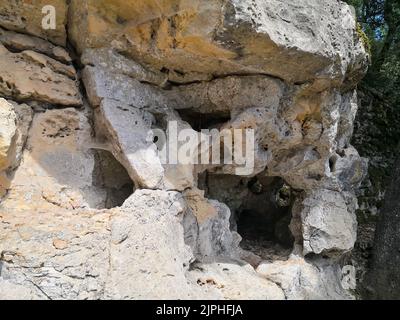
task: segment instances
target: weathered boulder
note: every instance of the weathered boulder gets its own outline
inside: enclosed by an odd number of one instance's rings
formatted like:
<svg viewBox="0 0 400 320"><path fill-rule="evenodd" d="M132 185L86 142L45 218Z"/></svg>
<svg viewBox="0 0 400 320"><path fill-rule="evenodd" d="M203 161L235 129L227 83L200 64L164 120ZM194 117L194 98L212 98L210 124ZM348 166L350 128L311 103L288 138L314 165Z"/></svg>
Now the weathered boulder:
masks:
<svg viewBox="0 0 400 320"><path fill-rule="evenodd" d="M126 168L138 187L153 189L162 188L162 180L164 175L164 171L156 152L156 147L149 138L153 121L153 117L150 113L141 111L122 104L117 101L108 99L104 99L99 107L98 120L98 127L104 130L104 134L110 141L115 155Z"/></svg>
<svg viewBox="0 0 400 320"><path fill-rule="evenodd" d="M353 249L356 238L357 223L354 208L342 194L331 190L315 190L297 199L293 209L293 214L296 218L292 223L292 232L296 235L302 246L304 255L311 253L316 254L335 255L340 255ZM352 201L356 201L353 196Z"/></svg>
<svg viewBox="0 0 400 320"><path fill-rule="evenodd" d="M152 130L156 124L156 120L153 114L145 110L141 110L115 100L104 98L100 105L95 111L95 118L97 131L99 136L104 137L108 146L118 160L124 165L136 186L142 188L175 190L182 191L195 185L194 168L192 164L184 165L170 165L162 163L158 153L157 147L153 142L154 138L154 134ZM181 127L186 125L180 119L176 118L171 111L164 115L180 121Z"/></svg>

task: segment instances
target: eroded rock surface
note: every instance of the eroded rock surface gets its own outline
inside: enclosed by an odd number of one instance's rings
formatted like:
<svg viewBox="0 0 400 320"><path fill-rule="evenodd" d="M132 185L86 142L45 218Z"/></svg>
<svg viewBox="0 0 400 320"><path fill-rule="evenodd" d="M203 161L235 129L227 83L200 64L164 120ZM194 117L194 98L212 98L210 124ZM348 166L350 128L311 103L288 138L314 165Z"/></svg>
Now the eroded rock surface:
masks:
<svg viewBox="0 0 400 320"><path fill-rule="evenodd" d="M31 50L27 50L20 53L13 53L9 51L2 45L0 45L0 53L1 57L0 68L1 75L0 82L0 92L2 95L12 97L19 100L33 100L45 102L57 105L74 106L78 106L82 104L81 98L76 80L76 72L74 67L64 64L44 55Z"/></svg>
<svg viewBox="0 0 400 320"><path fill-rule="evenodd" d="M22 157L22 153L27 139L29 127L32 120L32 111L31 107L25 104L18 104L12 101L8 101L2 98L0 100L1 125L0 134L0 196L2 197L6 194L7 190L10 186L11 181L14 171L18 167Z"/></svg>
<svg viewBox="0 0 400 320"><path fill-rule="evenodd" d="M9 30L12 30L17 32L30 34L42 38L59 45L65 46L67 35L65 26L67 22L67 12L68 8L66 0L52 0L50 1L42 0L22 1L8 0L0 0L0 26ZM55 8L56 16L56 29L44 29L42 26L42 22L45 15L41 12L46 5L50 5ZM45 14L49 11L45 10Z"/></svg>
<svg viewBox="0 0 400 320"><path fill-rule="evenodd" d="M246 1L232 0L190 1L50 0L58 15L56 30L41 30L41 1L19 2L0 1L0 96L0 151L0 298L52 299L352 299L348 276L342 272L344 257L354 246L357 225L355 215L357 204L354 192L364 177L367 164L350 144L357 104L355 86L366 71L368 56L358 36L351 8L340 1ZM167 139L182 130L199 139L198 145L210 140L209 149L218 148L221 141L212 139L211 128L231 132L235 129L254 130L254 162L248 171L243 168L251 163L165 163L159 151L163 149L155 132L166 132ZM183 140L168 146L171 154L184 145ZM201 158L206 152L202 150L190 154L192 160Z"/></svg>
<svg viewBox="0 0 400 320"><path fill-rule="evenodd" d="M280 77L291 82L303 82L318 78L334 78L340 81L345 78L349 70L353 71L364 67L365 54L360 44L355 45L355 23L350 8L342 3L326 0L322 2L310 0L295 4L289 1L246 1L232 0L228 1L214 0L205 2L196 0L190 1L138 1L126 4L121 1L114 2L89 0L81 1L72 1L70 15L72 26L70 30L72 41L82 53L86 48L103 47L113 41L116 47L137 60L155 67L159 70L165 68L174 75L182 73L190 79L204 80L204 76L196 76L196 74L225 75L235 73L264 73Z"/></svg>

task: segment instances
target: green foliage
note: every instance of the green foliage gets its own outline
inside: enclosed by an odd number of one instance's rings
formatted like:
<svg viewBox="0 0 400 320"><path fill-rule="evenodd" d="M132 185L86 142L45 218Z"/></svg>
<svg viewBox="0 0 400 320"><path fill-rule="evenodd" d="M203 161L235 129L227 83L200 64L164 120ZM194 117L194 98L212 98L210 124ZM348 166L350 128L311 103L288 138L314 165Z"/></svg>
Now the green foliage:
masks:
<svg viewBox="0 0 400 320"><path fill-rule="evenodd" d="M390 177L395 160L398 156L400 131L400 0L348 0L344 2L354 6L358 21L357 31L366 48L371 53L371 65L366 76L359 87L360 106L355 124L355 130L352 143L359 151L361 155L369 159L369 180L365 181L359 201L362 206L358 213L360 223L371 221L374 217L369 215L369 207L375 207L379 209L389 176Z"/></svg>
<svg viewBox="0 0 400 320"><path fill-rule="evenodd" d="M361 86L377 92L378 96L382 96L386 102L398 109L400 106L400 0L345 0L345 2L354 7L358 19L357 32L366 49L371 54L371 65L368 73ZM389 127L392 124L388 123Z"/></svg>
<svg viewBox="0 0 400 320"><path fill-rule="evenodd" d="M389 104L399 111L400 105L400 0L346 0L345 2L355 7L358 21L357 32L366 48L370 53L372 62L369 71L361 86L375 91L384 98L386 104ZM390 122L386 125L390 126Z"/></svg>
<svg viewBox="0 0 400 320"><path fill-rule="evenodd" d="M361 24L357 22L357 26L356 31L364 46L370 56L372 55L371 46L371 42L369 38L363 30Z"/></svg>

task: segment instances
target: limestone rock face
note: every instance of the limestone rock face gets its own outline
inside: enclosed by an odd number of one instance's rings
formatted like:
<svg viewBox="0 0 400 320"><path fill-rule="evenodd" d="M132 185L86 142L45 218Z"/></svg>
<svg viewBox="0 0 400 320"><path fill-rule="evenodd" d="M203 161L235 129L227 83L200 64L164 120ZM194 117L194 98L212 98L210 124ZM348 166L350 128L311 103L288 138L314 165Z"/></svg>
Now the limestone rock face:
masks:
<svg viewBox="0 0 400 320"><path fill-rule="evenodd" d="M85 209L68 210L54 204L52 208L43 206L46 200L38 200L35 211L21 210L2 210L2 220L9 226L1 233L2 271L0 286L0 293L4 299L188 299L237 299L241 298L282 299L283 293L276 284L257 275L250 265L244 268L229 264L219 264L206 270L198 269L190 271L189 267L194 258L190 247L185 244L183 227L181 223L187 206L178 192L140 190L128 199L122 207L106 211L96 211ZM40 241L41 248L40 252L35 252L37 241ZM243 278L247 281L237 284L238 280ZM254 285L258 290L251 290ZM33 214L40 211L41 215Z"/></svg>
<svg viewBox="0 0 400 320"><path fill-rule="evenodd" d="M72 60L67 51L63 47L55 45L47 41L37 37L34 37L19 33L5 30L0 27L0 40L2 44L11 49L15 51L33 50L44 54L51 57L64 63L70 63Z"/></svg>
<svg viewBox="0 0 400 320"><path fill-rule="evenodd" d="M0 94L12 97L19 100L36 100L56 104L70 106L78 106L82 104L81 98L76 81L76 70L71 66L65 65L53 59L39 53L29 50L18 53L9 52L3 45L0 45L0 52L1 58L0 67L0 71L2 75L0 83Z"/></svg>
<svg viewBox="0 0 400 320"><path fill-rule="evenodd" d="M30 106L23 104L20 105L14 102L1 98L0 101L1 124L0 135L0 195L1 197L5 195L10 185L11 177L21 161L23 149L27 139L29 127L32 120L32 111Z"/></svg>
<svg viewBox="0 0 400 320"><path fill-rule="evenodd" d="M88 207L101 208L106 196L103 190L95 185L94 176L96 161L94 152L88 148L90 135L90 128L87 117L74 109L67 108L59 110L49 110L35 115L30 129L29 136L21 165L15 174L6 200L2 204L2 208L24 207L34 209L43 206L41 201L45 200L46 207L58 206L66 209L83 208Z"/></svg>
<svg viewBox="0 0 400 320"><path fill-rule="evenodd" d="M66 30L65 26L67 21L67 10L68 8L66 0L36 0L28 1L0 0L0 26L7 29L22 33L27 33L50 41L58 45L66 46ZM42 21L45 16L42 11L46 5L54 6L56 15L56 28L47 30L42 28Z"/></svg>
<svg viewBox="0 0 400 320"><path fill-rule="evenodd" d="M148 113L122 105L117 101L104 99L99 108L99 116L101 123L99 125L107 130L104 135L110 137L116 150L114 152L121 163L125 165L133 180L137 182L138 186L145 188L154 189L162 187L162 181L164 172L156 152L156 148L151 139L150 142L147 136L152 124L152 115Z"/></svg>
<svg viewBox="0 0 400 320"><path fill-rule="evenodd" d="M9 155L11 147L13 143L13 139L16 133L17 128L16 119L16 115L13 106L6 101L5 99L1 99L0 102L1 106L0 111L1 112L0 117L1 124L0 139L0 169L3 169L9 166Z"/></svg>
<svg viewBox="0 0 400 320"><path fill-rule="evenodd" d="M206 291L207 296L215 296L231 300L283 300L285 297L283 290L275 283L261 277L254 270L249 264L243 267L237 265L225 262L206 264L201 266L195 265L195 270L189 274L189 277L196 279L197 283Z"/></svg>
<svg viewBox="0 0 400 320"><path fill-rule="evenodd" d="M137 60L155 67L157 71L164 68L173 79L177 73L187 75L189 79L197 78L203 80L204 76L199 74L220 75L236 73L262 73L279 77L291 82L303 82L318 79L332 78L342 82L349 69L355 70L366 67L365 52L355 35L355 22L349 7L338 2L309 0L294 4L290 1L246 1L232 0L228 1L214 0L205 2L196 0L190 1L137 1L133 2L115 1L72 1L70 18L73 26L70 30L71 39L81 53L87 48L102 47L113 41L116 47Z"/></svg>
<svg viewBox="0 0 400 320"><path fill-rule="evenodd" d="M287 261L279 261L272 263L261 263L257 269L257 272L264 277L280 284L281 287L285 293L287 299L296 300L334 300L351 299L352 297L349 293L344 290L341 284L341 272L338 266L334 266L318 261L309 261L296 257L292 257Z"/></svg>
<svg viewBox="0 0 400 320"><path fill-rule="evenodd" d="M355 87L366 71L368 56L357 34L352 9L341 1L237 0L140 0L0 1L0 200L0 299L353 299L343 271L344 257L353 247L357 229L355 191L364 177L367 165L350 143L357 106ZM243 147L251 157L241 161L218 162L230 144ZM57 15L55 31L41 28L44 4L54 5ZM214 136L215 132L234 133L252 132L254 140L235 143ZM179 154L186 158L183 162L169 161ZM215 160L208 150L220 151ZM197 141L189 149L188 136Z"/></svg>
<svg viewBox="0 0 400 320"><path fill-rule="evenodd" d="M355 214L349 210L343 195L337 192L329 190L316 190L305 196L301 203L295 204L293 210L296 215L296 210L300 210L302 234L301 236L303 243L303 253L306 255L310 253L319 254L323 253L328 255L342 252L350 251L354 246L356 239L356 232L357 224ZM301 198L297 199L300 203Z"/></svg>
<svg viewBox="0 0 400 320"><path fill-rule="evenodd" d="M106 297L113 299L166 299L170 296L181 299L194 298L190 283L187 283L185 275L193 258L190 248L184 243L184 231L181 222L185 208L185 204L179 193L175 192L153 191L144 190L137 192L127 200L121 209L121 213L112 218L111 233L110 261L111 269L110 277L105 290ZM153 236L158 233L158 237Z"/></svg>

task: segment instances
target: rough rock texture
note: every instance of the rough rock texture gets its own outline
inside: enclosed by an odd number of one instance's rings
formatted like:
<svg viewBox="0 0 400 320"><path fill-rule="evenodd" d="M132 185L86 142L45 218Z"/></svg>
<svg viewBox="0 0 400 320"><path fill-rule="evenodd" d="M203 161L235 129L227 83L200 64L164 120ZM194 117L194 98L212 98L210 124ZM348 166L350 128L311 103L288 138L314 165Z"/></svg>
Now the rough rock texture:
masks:
<svg viewBox="0 0 400 320"><path fill-rule="evenodd" d="M308 261L298 257L292 257L288 260L283 262L279 261L271 263L261 263L257 269L257 272L264 277L277 283L284 291L287 299L296 300L303 299L316 300L320 300L352 299L351 294L342 288L341 281L342 272L338 267L322 261Z"/></svg>
<svg viewBox="0 0 400 320"><path fill-rule="evenodd" d="M0 45L0 71L1 75L0 82L0 92L2 95L12 97L19 100L33 100L68 106L78 106L82 104L81 98L76 81L76 71L72 66L66 65L42 54L29 50L24 51L20 53L13 53L9 51L2 45Z"/></svg>
<svg viewBox="0 0 400 320"><path fill-rule="evenodd" d="M0 113L1 128L0 139L0 169L3 169L9 166L10 162L9 157L10 159L10 153L13 142L13 139L16 133L17 128L16 119L16 115L13 106L3 99L0 100L1 106Z"/></svg>
<svg viewBox="0 0 400 320"><path fill-rule="evenodd" d="M0 95L6 98L0 100L0 298L61 299L353 299L342 270L345 256L352 250L356 239L355 192L365 175L367 163L350 144L357 105L355 86L366 70L368 56L357 34L355 21L350 7L339 1L324 0L288 1L191 0L185 1L47 0L57 8L57 29L46 31L40 28L42 1L0 1ZM254 153L254 169L250 162L200 165L195 163L165 164L159 151L164 150L155 131L164 131L170 138L173 134L172 120L178 132L183 129L203 143L208 138L211 148L223 149L206 129L235 130L254 130L254 146L245 145ZM175 145L168 144L168 153L177 152L185 143L180 141ZM193 160L204 156L205 150L190 153Z"/></svg>
<svg viewBox="0 0 400 320"><path fill-rule="evenodd" d="M32 210L40 205L42 199L46 200L50 206L55 205L63 208L72 210L83 207L102 208L105 197L105 191L95 185L94 171L96 166L95 152L89 149L91 130L85 113L79 112L72 108L58 110L49 110L43 113L36 114L31 125L29 136L21 165L15 174L6 200L2 204L2 208L19 208L22 204L26 209L32 206Z"/></svg>
<svg viewBox="0 0 400 320"><path fill-rule="evenodd" d="M0 98L0 119L1 124L0 129L0 196L2 197L6 194L7 190L10 186L11 180L15 170L18 166L21 160L23 150L28 134L29 127L32 120L32 112L31 107L25 104L20 104Z"/></svg>
<svg viewBox="0 0 400 320"><path fill-rule="evenodd" d="M365 55L361 45L354 47L354 34L355 22L351 15L350 6L327 0L320 2L308 0L296 5L288 1L246 1L232 0L228 1L214 0L205 2L196 0L190 1L138 1L126 4L122 1L100 1L90 0L80 1L76 0L71 3L70 18L72 25L70 32L71 39L80 52L93 47L103 47L113 41L116 47L137 60L155 67L159 70L165 68L174 74L188 73L190 79L204 80L204 75L199 77L195 74L222 75L236 73L264 73L280 77L292 82L303 82L318 78L332 78L342 80L347 76L349 70L355 73L364 63Z"/></svg>
<svg viewBox="0 0 400 320"><path fill-rule="evenodd" d="M280 299L284 297L282 290L273 282L260 278L251 266L243 268L231 262L208 267L211 270L196 269L188 270L194 259L191 248L184 241L185 232L182 223L186 208L182 196L176 192L141 190L128 199L122 207L104 211L83 209L69 210L42 200L36 201L37 207L32 211L23 208L2 211L1 257L2 261L0 288L1 297L5 299L193 299L209 298L216 299ZM40 245L40 252L31 244ZM238 279L247 279L239 284Z"/></svg>
<svg viewBox="0 0 400 320"><path fill-rule="evenodd" d="M356 232L357 224L355 214L351 211L353 208L346 201L343 194L330 190L315 190L305 196L303 201L299 198L298 203L294 205L294 212L300 212L300 218L302 233L300 236L303 243L303 252L306 256L309 253L323 254L328 255L336 252L343 253L352 249L356 240ZM293 234L297 235L295 231L299 227L295 225L295 220L293 220Z"/></svg>
<svg viewBox="0 0 400 320"><path fill-rule="evenodd" d="M3 45L15 51L33 50L44 54L60 61L64 63L70 63L72 60L67 51L63 47L55 45L51 43L40 38L34 37L19 33L5 30L0 27L0 40Z"/></svg>
<svg viewBox="0 0 400 320"><path fill-rule="evenodd" d="M59 45L66 46L66 30L65 26L67 22L67 0L33 0L29 1L7 0L0 0L0 26L9 30L12 30L17 32L30 34L42 38ZM42 20L45 16L42 12L43 6L50 5L54 6L56 14L56 29L52 29L46 30L42 28Z"/></svg>

